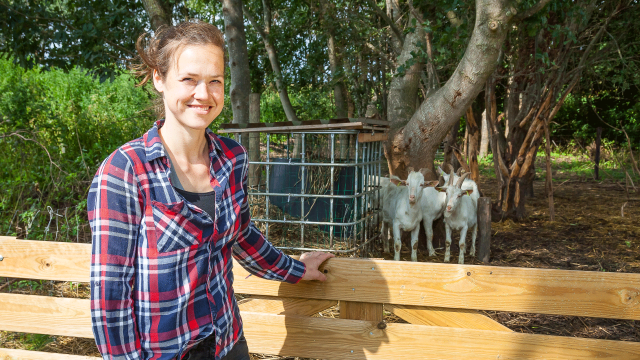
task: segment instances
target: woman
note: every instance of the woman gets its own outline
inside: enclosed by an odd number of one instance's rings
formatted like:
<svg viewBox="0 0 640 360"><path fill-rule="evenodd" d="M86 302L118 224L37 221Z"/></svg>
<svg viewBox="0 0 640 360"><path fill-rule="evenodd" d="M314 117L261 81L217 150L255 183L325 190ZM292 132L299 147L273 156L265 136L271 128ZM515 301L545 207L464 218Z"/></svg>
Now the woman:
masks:
<svg viewBox="0 0 640 360"><path fill-rule="evenodd" d="M215 26L201 22L187 22L160 30L145 44L145 34L138 39L137 47L142 63L139 68L144 76L142 85L150 79L161 96L164 119L159 121L144 135L123 145L104 161L93 180L88 198L88 208L93 244L91 276L92 318L94 335L99 349L105 359L203 359L248 360L249 356L242 329L242 324L233 290L232 257L253 274L263 278L296 283L301 280L326 280L317 267L332 255L318 252L303 254L298 262L273 247L254 226L250 219L246 187L248 160L246 150L235 141L214 135L207 127L221 112L224 100L224 43L222 34Z"/></svg>

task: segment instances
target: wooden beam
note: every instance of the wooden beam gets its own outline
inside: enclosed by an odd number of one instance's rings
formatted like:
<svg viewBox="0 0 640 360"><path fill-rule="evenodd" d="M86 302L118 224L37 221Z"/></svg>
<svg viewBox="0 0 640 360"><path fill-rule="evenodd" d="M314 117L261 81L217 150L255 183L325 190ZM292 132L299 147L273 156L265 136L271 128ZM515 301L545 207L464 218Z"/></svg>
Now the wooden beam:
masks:
<svg viewBox="0 0 640 360"><path fill-rule="evenodd" d="M99 357L95 357L54 353L13 349L0 348L0 359L5 360L97 360L102 359Z"/></svg>
<svg viewBox="0 0 640 360"><path fill-rule="evenodd" d="M334 300L318 300L294 298L279 298L263 296L251 296L253 297L242 299L238 303L241 314L245 312L256 312L273 314L286 315L311 316L329 308L339 303Z"/></svg>
<svg viewBox="0 0 640 360"><path fill-rule="evenodd" d="M219 129L218 132L221 133L235 133L258 132L297 131L303 131L338 129L361 129L365 128L365 124L361 122L356 122L352 123L327 124L309 125L303 125L281 126L275 126L260 128L229 129Z"/></svg>
<svg viewBox="0 0 640 360"><path fill-rule="evenodd" d="M234 288L236 293L243 294L313 299L355 301L360 302L439 307L462 309L491 310L640 320L640 274L485 266L432 263L420 263L356 259L333 258L326 262L328 281L323 283L315 281L305 282L296 285L264 280L248 274L238 263L234 264ZM89 278L90 244L81 244L18 240L0 237L0 255L5 257L0 263L0 277L8 277L87 282Z"/></svg>
<svg viewBox="0 0 640 360"><path fill-rule="evenodd" d="M359 134L358 135L358 142L363 143L370 142L385 141L389 138L388 137L387 133L373 133L375 134L367 133L361 133Z"/></svg>
<svg viewBox="0 0 640 360"><path fill-rule="evenodd" d="M640 359L640 343L528 334L512 332L479 330L434 326L390 323L383 329L379 329L375 322L338 319L294 317L256 313L244 313L244 329L250 352L286 356L343 360L362 359L550 359L558 360L569 359L593 359L598 358L635 360Z"/></svg>
<svg viewBox="0 0 640 360"><path fill-rule="evenodd" d="M340 319L364 320L379 323L383 320L383 304L379 303L370 303L346 301L340 301Z"/></svg>
<svg viewBox="0 0 640 360"><path fill-rule="evenodd" d="M8 331L89 338L93 338L91 326L90 301L86 299L64 298L44 296L0 293L0 329Z"/></svg>
<svg viewBox="0 0 640 360"><path fill-rule="evenodd" d="M327 261L324 267L327 272L328 281L324 283L316 282L303 282L295 285L265 281L252 276L247 279L248 272L238 266L234 266L234 290L239 293L250 293L273 296L298 297L404 305L427 306L451 308L599 317L640 320L640 274L501 267L434 263L417 263L360 259L344 259L334 258Z"/></svg>
<svg viewBox="0 0 640 360"><path fill-rule="evenodd" d="M64 281L88 282L90 274L91 244L84 244L26 240L17 240L12 237L0 237L0 255L4 258L0 263L0 277L6 277Z"/></svg>
<svg viewBox="0 0 640 360"><path fill-rule="evenodd" d="M504 331L511 332L512 330L484 315L475 310L459 309L451 309L432 307L420 307L388 304L384 308L399 317L412 324L461 328L483 330Z"/></svg>
<svg viewBox="0 0 640 360"><path fill-rule="evenodd" d="M477 249L477 259L486 264L490 263L490 253L491 231L491 199L488 197L479 197L477 205L477 221L478 227L477 240L478 244Z"/></svg>
<svg viewBox="0 0 640 360"><path fill-rule="evenodd" d="M502 359L585 359L594 358L627 359L640 359L640 343L525 334L521 333L406 324L387 324L385 329L379 329L377 322L367 321L276 315L252 312L243 312L244 330L251 352L326 359L441 359L445 358ZM81 299L50 298L32 295L1 294L0 301L3 305L0 311L0 328L10 325L9 331L31 332L55 335L91 337L90 325L89 300ZM31 359L40 357L25 357Z"/></svg>

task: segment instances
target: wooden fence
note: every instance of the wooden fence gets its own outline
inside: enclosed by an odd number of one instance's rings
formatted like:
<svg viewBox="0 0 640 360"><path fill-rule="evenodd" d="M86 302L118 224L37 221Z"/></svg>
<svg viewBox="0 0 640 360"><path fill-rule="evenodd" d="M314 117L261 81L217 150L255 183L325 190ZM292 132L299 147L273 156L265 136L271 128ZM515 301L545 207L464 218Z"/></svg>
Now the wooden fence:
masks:
<svg viewBox="0 0 640 360"><path fill-rule="evenodd" d="M640 359L640 343L516 333L476 311L489 310L640 320L640 274L632 274L445 264L400 262L379 260L334 258L323 266L328 278L326 282L306 282L296 285L263 280L249 274L234 263L235 292L252 296L240 304L245 333L251 352L326 359ZM22 240L0 236L0 277L86 282L89 278L90 245ZM0 330L66 336L92 338L89 300L43 296L0 293ZM91 359L86 357L0 348L0 359ZM339 303L341 319L310 316ZM411 323L382 323L383 308Z"/></svg>

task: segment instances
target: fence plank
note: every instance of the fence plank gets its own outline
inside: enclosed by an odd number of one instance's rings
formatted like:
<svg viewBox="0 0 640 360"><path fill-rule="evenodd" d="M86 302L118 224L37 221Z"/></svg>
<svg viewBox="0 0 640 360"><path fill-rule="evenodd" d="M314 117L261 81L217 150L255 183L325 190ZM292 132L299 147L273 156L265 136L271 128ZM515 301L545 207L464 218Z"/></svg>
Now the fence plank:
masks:
<svg viewBox="0 0 640 360"><path fill-rule="evenodd" d="M640 343L528 334L512 332L478 330L419 325L389 323L385 329L378 329L376 322L338 319L293 317L255 313L243 313L245 332L250 352L288 356L342 360L361 359L567 359L640 359Z"/></svg>
<svg viewBox="0 0 640 360"><path fill-rule="evenodd" d="M421 307L387 304L385 309L390 311L399 317L412 324L449 327L485 330L502 331L511 332L512 330L484 315L475 310L459 309L451 309L432 307Z"/></svg>
<svg viewBox="0 0 640 360"><path fill-rule="evenodd" d="M316 281L304 282L296 285L264 280L250 274L234 263L234 289L236 293L258 295L300 298L453 308L599 317L640 320L640 274L611 273L580 271L427 263L417 263L360 259L346 259L334 258L327 261L324 267L329 281L322 283ZM5 257L0 263L0 277L12 277L70 281L88 281L90 253L89 244L79 244L17 240L5 237L0 239L0 254Z"/></svg>
<svg viewBox="0 0 640 360"><path fill-rule="evenodd" d="M310 316L327 309L339 303L334 300L320 300L293 298L280 298L261 296L253 296L239 301L238 305L241 313L248 312L256 312L285 315L289 315Z"/></svg>
<svg viewBox="0 0 640 360"><path fill-rule="evenodd" d="M346 301L340 301L340 318L343 319L362 320L371 321L378 323L383 320L383 304L379 303L370 303Z"/></svg>
<svg viewBox="0 0 640 360"><path fill-rule="evenodd" d="M498 358L521 359L584 359L589 358L640 359L640 343L525 334L512 332L451 328L404 324L387 324L386 329L379 329L376 322L353 320L288 316L250 312L243 312L244 328L251 352L328 359L432 359L453 358L494 359ZM0 328L11 331L43 333L57 335L91 337L90 325L89 300L53 298L32 295L0 294L0 301L3 305L0 315Z"/></svg>
<svg viewBox="0 0 640 360"><path fill-rule="evenodd" d="M5 360L97 360L102 359L99 357L95 357L54 353L46 352L33 351L13 349L0 348L0 359Z"/></svg>
<svg viewBox="0 0 640 360"><path fill-rule="evenodd" d="M93 338L90 313L90 301L85 299L62 298L43 296L0 293L0 329L8 331L89 338Z"/></svg>
<svg viewBox="0 0 640 360"><path fill-rule="evenodd" d="M4 258L0 263L0 276L5 277L51 280L85 282L89 282L89 273L91 254L91 244L86 244L25 240L17 240L12 237L0 237L0 255Z"/></svg>
<svg viewBox="0 0 640 360"><path fill-rule="evenodd" d="M579 271L429 263L416 263L359 259L343 259L335 258L327 261L324 267L327 271L328 282L303 282L297 285L269 282L253 277L245 279L248 273L238 266L234 268L235 281L234 288L236 292L288 297L301 297L390 304L440 307L462 309L488 310L597 317L640 320L640 274L610 273Z"/></svg>

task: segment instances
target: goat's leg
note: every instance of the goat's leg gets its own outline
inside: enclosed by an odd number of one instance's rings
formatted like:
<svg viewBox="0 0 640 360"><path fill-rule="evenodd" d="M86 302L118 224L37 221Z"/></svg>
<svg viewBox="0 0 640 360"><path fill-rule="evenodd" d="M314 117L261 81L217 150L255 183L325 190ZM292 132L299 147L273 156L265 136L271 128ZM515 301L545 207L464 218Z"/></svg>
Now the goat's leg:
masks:
<svg viewBox="0 0 640 360"><path fill-rule="evenodd" d="M400 226L399 222L395 221L393 223L394 251L395 250L394 258L395 262L400 260L400 255L402 243L401 242L401 233Z"/></svg>
<svg viewBox="0 0 640 360"><path fill-rule="evenodd" d="M473 226L472 231L472 242L470 250L470 254L471 256L475 256L476 247L475 246L477 234L477 229L478 227L476 222L476 225Z"/></svg>
<svg viewBox="0 0 640 360"><path fill-rule="evenodd" d="M423 218L423 226L425 230L427 238L427 244L429 255L430 256L434 256L435 254L435 250L432 243L433 239L433 219Z"/></svg>
<svg viewBox="0 0 640 360"><path fill-rule="evenodd" d="M417 262L417 258L418 238L420 228L418 223L414 230L411 231L411 249L412 247L411 259L413 262Z"/></svg>
<svg viewBox="0 0 640 360"><path fill-rule="evenodd" d="M389 224L383 221L382 223L381 230L381 235L383 243L383 252L385 253L389 253L389 233L390 227L389 229Z"/></svg>
<svg viewBox="0 0 640 360"><path fill-rule="evenodd" d="M445 244L446 248L445 253L444 262L449 262L450 260L450 246L452 241L451 238L451 234L452 230L450 226L445 222L446 234Z"/></svg>
<svg viewBox="0 0 640 360"><path fill-rule="evenodd" d="M461 229L460 233L459 248L460 248L459 255L459 264L464 264L464 258L466 247L466 235L468 228L469 227L465 226Z"/></svg>

